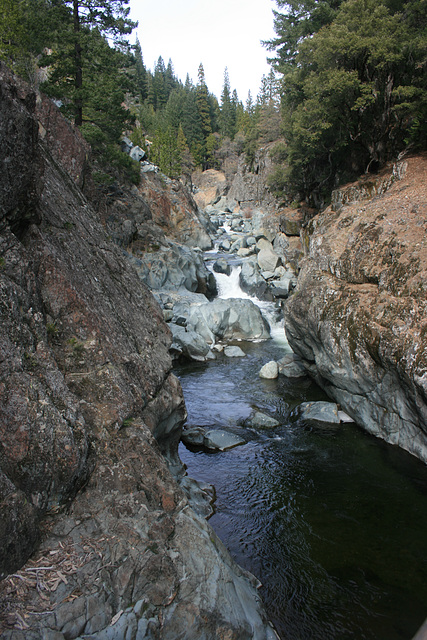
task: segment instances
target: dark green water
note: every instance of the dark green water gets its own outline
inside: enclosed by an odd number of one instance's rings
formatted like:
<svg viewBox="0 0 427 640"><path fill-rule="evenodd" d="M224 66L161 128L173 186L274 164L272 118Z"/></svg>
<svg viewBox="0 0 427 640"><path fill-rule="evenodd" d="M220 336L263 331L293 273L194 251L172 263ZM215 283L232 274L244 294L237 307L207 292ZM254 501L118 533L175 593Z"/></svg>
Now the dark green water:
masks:
<svg viewBox="0 0 427 640"><path fill-rule="evenodd" d="M427 616L427 467L412 456L367 434L353 424L342 425L336 429L316 430L296 421L295 408L301 401L326 399L321 390L308 381L297 382L279 378L276 382L259 379L258 371L267 360L280 358L283 353L274 341L257 345L241 344L248 357L240 359L220 359L207 365L186 364L176 370L183 387L191 425L228 428L244 437L247 444L223 453L191 452L181 444L180 455L191 476L214 485L216 489L216 512L209 521L238 563L255 574L263 584L261 591L268 613L281 638L293 640L396 640L410 640ZM254 408L267 412L280 420L280 427L259 432L239 426L239 421L248 417Z"/></svg>

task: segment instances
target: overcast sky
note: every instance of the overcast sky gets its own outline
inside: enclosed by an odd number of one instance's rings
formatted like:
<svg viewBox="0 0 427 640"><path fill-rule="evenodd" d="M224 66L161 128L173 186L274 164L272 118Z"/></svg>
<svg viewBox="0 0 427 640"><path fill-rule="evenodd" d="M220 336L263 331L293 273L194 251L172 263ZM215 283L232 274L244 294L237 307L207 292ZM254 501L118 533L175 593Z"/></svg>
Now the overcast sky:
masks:
<svg viewBox="0 0 427 640"><path fill-rule="evenodd" d="M270 54L260 43L274 36L272 10L278 8L274 0L130 0L131 17L139 22L137 33L141 46L145 66L152 70L160 54L167 66L170 57L174 67L175 75L184 82L187 72L196 84L199 64L203 63L208 90L220 99L224 78L224 68L228 67L231 89L236 89L240 100L245 104L249 89L254 99L258 95L262 74L268 74L270 68L265 58Z"/></svg>

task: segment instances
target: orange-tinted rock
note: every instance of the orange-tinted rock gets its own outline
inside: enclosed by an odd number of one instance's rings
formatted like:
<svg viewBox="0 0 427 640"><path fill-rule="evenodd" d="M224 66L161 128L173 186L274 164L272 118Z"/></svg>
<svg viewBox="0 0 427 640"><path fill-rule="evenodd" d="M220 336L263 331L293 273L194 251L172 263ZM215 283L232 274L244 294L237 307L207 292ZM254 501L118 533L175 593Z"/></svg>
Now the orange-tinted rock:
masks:
<svg viewBox="0 0 427 640"><path fill-rule="evenodd" d="M402 163L395 179L388 181L389 187L382 195L341 207L338 212L328 209L309 223L303 238L306 256L301 263L302 268L297 288L285 307L286 329L292 348L310 363L315 364L318 380L357 422L373 433L427 461L427 160L427 156L416 156Z"/></svg>

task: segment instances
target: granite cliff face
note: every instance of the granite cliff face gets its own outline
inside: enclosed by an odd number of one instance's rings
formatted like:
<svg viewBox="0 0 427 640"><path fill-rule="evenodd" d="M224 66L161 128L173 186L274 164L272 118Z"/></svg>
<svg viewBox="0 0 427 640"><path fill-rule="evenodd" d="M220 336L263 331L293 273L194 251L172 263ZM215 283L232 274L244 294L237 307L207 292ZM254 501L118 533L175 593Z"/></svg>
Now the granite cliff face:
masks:
<svg viewBox="0 0 427 640"><path fill-rule="evenodd" d="M179 382L171 372L170 335L159 306L120 249L110 241L98 217L79 189L85 180L87 146L50 103L40 99L0 65L0 316L0 541L0 630L3 638L23 639L88 637L93 638L266 638L275 636L265 620L252 577L239 570L203 519L194 513L165 460L179 473L177 446L186 412Z"/></svg>
<svg viewBox="0 0 427 640"><path fill-rule="evenodd" d="M427 462L427 190L427 156L418 156L405 160L376 180L366 179L334 194L333 206L309 222L302 234L306 257L300 262L301 270L296 291L285 305L286 334L293 349L304 358L307 366L322 386L362 426L370 432L404 448Z"/></svg>

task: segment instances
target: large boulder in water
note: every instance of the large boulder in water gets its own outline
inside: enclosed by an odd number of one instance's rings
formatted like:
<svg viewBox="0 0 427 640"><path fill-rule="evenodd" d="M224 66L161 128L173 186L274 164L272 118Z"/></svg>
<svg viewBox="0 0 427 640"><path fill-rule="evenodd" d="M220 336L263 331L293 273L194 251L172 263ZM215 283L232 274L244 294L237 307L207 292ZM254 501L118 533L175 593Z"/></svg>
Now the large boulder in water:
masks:
<svg viewBox="0 0 427 640"><path fill-rule="evenodd" d="M171 351L187 357L193 360L205 362L210 351L209 346L203 338L196 331L174 324L170 324L173 340L171 347Z"/></svg>
<svg viewBox="0 0 427 640"><path fill-rule="evenodd" d="M255 257L244 261L241 268L239 279L242 290L251 295L254 295L261 299L268 297L267 290L268 292L268 286L266 281L261 274L256 258Z"/></svg>
<svg viewBox="0 0 427 640"><path fill-rule="evenodd" d="M129 254L129 258L133 263L142 281L152 290L157 290L161 289L175 291L181 289L206 294L209 298L216 294L216 284L214 275L206 267L201 253L183 245L169 241L166 245L156 247L157 251L143 253L139 256L133 256Z"/></svg>
<svg viewBox="0 0 427 640"><path fill-rule="evenodd" d="M251 300L243 299L216 299L211 302L198 306L193 306L189 308L187 316L187 326L203 336L207 343L213 344L217 340L229 341L234 340L264 340L270 337L269 325L262 315L259 309Z"/></svg>
<svg viewBox="0 0 427 640"><path fill-rule="evenodd" d="M217 259L213 265L213 270L217 273L221 273L226 275L230 275L231 273L231 267L229 263L225 258L221 257Z"/></svg>

